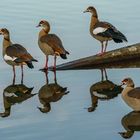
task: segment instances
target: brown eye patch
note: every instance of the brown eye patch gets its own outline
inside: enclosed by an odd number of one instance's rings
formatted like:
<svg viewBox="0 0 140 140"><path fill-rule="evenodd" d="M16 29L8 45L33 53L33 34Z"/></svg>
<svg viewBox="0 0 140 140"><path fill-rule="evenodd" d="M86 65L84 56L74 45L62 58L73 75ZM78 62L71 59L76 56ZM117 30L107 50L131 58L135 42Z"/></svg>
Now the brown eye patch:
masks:
<svg viewBox="0 0 140 140"><path fill-rule="evenodd" d="M89 9L87 10L90 10L95 9L91 6L87 8Z"/></svg>
<svg viewBox="0 0 140 140"><path fill-rule="evenodd" d="M4 30L6 29L1 29L2 32L6 31Z"/></svg>
<svg viewBox="0 0 140 140"><path fill-rule="evenodd" d="M40 24L43 24L44 22L45 21L40 21Z"/></svg>
<svg viewBox="0 0 140 140"><path fill-rule="evenodd" d="M90 7L87 9L92 9L94 7Z"/></svg>
<svg viewBox="0 0 140 140"><path fill-rule="evenodd" d="M127 82L128 80L129 79L125 79L121 82Z"/></svg>

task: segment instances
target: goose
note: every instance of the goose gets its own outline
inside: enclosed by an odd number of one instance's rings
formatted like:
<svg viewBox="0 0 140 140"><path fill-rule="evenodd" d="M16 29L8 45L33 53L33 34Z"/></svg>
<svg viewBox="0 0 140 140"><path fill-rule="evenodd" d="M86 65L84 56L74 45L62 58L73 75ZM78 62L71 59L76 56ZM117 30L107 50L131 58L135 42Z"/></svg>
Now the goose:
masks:
<svg viewBox="0 0 140 140"><path fill-rule="evenodd" d="M15 66L21 66L22 76L23 79L23 65L27 65L28 67L32 69L33 68L35 67L33 66L32 61L33 61L37 62L38 61L31 56L31 55L22 45L18 44L13 44L10 39L10 34L8 30L9 29L3 28L1 29L0 30L0 35L3 35L3 58L5 62L13 67L13 71L14 77L14 79L16 75L15 72Z"/></svg>
<svg viewBox="0 0 140 140"><path fill-rule="evenodd" d="M5 111L1 113L0 114L1 117L8 117L10 115L12 106L18 103L21 103L30 98L34 96L35 95L37 94L33 94L31 93L33 89L33 87L30 88L23 84L17 84L13 85L13 84L8 86L4 89L3 94L3 102Z"/></svg>
<svg viewBox="0 0 140 140"><path fill-rule="evenodd" d="M48 33L50 32L50 26L49 22L45 20L41 20L38 25L37 27L42 27L41 31L39 33L38 39L38 43L39 47L44 54L45 54L46 58L46 62L45 67L41 70L48 70L48 56L50 55L54 56L54 65L53 67L55 71L56 69L56 60L57 56L59 56L63 59L67 59L67 54L69 54L69 52L64 49L61 39L55 34Z"/></svg>
<svg viewBox="0 0 140 140"><path fill-rule="evenodd" d="M111 24L107 22L100 21L98 17L98 16L97 12L95 8L96 7L90 6L84 11L84 13L88 12L91 13L90 29L90 33L92 37L99 41L101 44L101 52L97 55L103 55L106 51L108 43L108 41L112 40L116 43L120 43L124 41L127 42L127 39L124 34L119 31L118 29Z"/></svg>
<svg viewBox="0 0 140 140"><path fill-rule="evenodd" d="M140 111L140 87L135 87L134 83L132 79L128 77L128 78L123 79L122 81L122 85L126 85L127 86L123 89L122 94L122 98L128 106L132 108L133 110L137 112L138 111Z"/></svg>
<svg viewBox="0 0 140 140"><path fill-rule="evenodd" d="M137 112L133 111L129 113L122 118L121 122L123 127L124 127L125 131L121 132L119 132L119 133L123 138L128 139L132 137L133 136L135 132L139 132L140 130L140 112Z"/></svg>
<svg viewBox="0 0 140 140"><path fill-rule="evenodd" d="M67 87L63 87L57 83L56 74L54 70L54 81L53 83L49 83L48 75L48 73L46 73L46 79L48 79L46 82L46 84L41 87L38 93L39 93L38 95L40 103L44 106L42 107L38 107L39 110L43 113L47 113L51 111L51 102L56 102L60 100L63 96L68 94L70 92L67 89Z"/></svg>

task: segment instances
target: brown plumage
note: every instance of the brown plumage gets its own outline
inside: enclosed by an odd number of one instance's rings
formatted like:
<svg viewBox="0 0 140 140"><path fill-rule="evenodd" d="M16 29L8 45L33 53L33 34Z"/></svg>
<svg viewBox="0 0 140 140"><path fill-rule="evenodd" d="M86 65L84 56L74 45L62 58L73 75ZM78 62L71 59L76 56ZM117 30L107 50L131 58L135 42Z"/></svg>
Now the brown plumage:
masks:
<svg viewBox="0 0 140 140"><path fill-rule="evenodd" d="M29 68L33 68L33 66L31 62L34 61L38 61L34 59L27 51L24 47L19 44L13 44L9 46L6 48L5 54L11 57L11 58L15 57L17 58L13 61L17 64L15 65L20 65L22 62L23 64L26 63L27 64ZM28 64L31 63L31 65Z"/></svg>
<svg viewBox="0 0 140 140"><path fill-rule="evenodd" d="M35 95L37 94L33 94L31 93L33 89L33 87L30 88L26 86L23 84L18 84L16 85L10 85L5 88L3 92L3 102L5 111L2 113L0 113L0 116L3 117L8 117L10 115L12 106L17 103L20 103L34 96Z"/></svg>
<svg viewBox="0 0 140 140"><path fill-rule="evenodd" d="M118 133L122 136L122 137L126 139L130 139L134 134L135 132L139 132L140 130L140 112L137 112L133 111L129 113L122 118L121 122L123 127L124 127L125 131L121 132Z"/></svg>
<svg viewBox="0 0 140 140"><path fill-rule="evenodd" d="M39 110L43 113L46 113L50 111L51 109L51 102L55 102L59 101L62 97L68 93L67 89L66 87L62 87L56 83L51 83L49 84L45 84L44 87L43 85L39 91L39 95L38 93L39 99L41 104L43 104L43 108L39 107L38 106Z"/></svg>
<svg viewBox="0 0 140 140"><path fill-rule="evenodd" d="M56 67L56 56L59 56L64 59L67 59L67 54L69 54L69 52L64 49L62 42L58 36L54 34L51 34L49 33L50 29L50 23L49 25L48 21L44 20L42 20L38 23L40 24L36 27L42 27L42 29L39 33L38 42L39 46L42 51L46 56L46 64L44 68L46 71L48 68L48 57L49 55L53 55L54 57L54 70Z"/></svg>
<svg viewBox="0 0 140 140"><path fill-rule="evenodd" d="M127 43L127 38L119 31L111 24L107 22L105 22L99 21L97 12L95 8L91 6L90 6L83 12L86 13L84 12L89 12L93 15L91 17L90 28L90 34L96 39L101 42L101 47L102 47L100 55L102 55L105 51L106 53L107 44L108 46L108 41L112 40L117 43L122 43L120 42L126 41ZM105 41L105 45L104 43Z"/></svg>
<svg viewBox="0 0 140 140"><path fill-rule="evenodd" d="M38 96L39 98L40 103L44 106L42 107L38 107L38 108L42 113L46 113L50 111L51 109L51 102L56 102L60 100L63 96L69 93L69 90L68 92L67 87L63 87L58 84L57 81L56 75L56 71L54 71L54 81L53 83L49 83L48 72L45 73L46 79L46 84L44 85L40 88Z"/></svg>
<svg viewBox="0 0 140 140"><path fill-rule="evenodd" d="M140 111L140 87L136 87L135 89L134 84L134 83L132 79L130 78L125 78L122 82L123 85L127 85L126 86L122 92L122 97L124 101L125 101L127 105L131 107L134 111Z"/></svg>
<svg viewBox="0 0 140 140"><path fill-rule="evenodd" d="M4 36L3 43L3 57L6 63L12 66L13 68L14 76L15 78L15 66L21 66L22 72L22 79L23 77L23 65L27 65L29 68L33 68L33 66L32 61L36 61L37 63L37 60L32 57L22 45L18 44L12 44L11 40L10 39L10 35L9 31L5 28L1 29L0 30L0 35L3 35Z"/></svg>

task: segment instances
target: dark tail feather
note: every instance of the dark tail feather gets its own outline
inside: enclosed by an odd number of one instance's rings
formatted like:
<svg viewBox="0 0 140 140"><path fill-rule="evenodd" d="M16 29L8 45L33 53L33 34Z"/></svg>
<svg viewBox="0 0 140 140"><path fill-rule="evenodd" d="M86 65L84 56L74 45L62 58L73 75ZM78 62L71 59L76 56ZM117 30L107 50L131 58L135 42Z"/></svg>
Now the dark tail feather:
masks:
<svg viewBox="0 0 140 140"><path fill-rule="evenodd" d="M30 88L24 93L27 94L31 94L32 91L34 87Z"/></svg>
<svg viewBox="0 0 140 140"><path fill-rule="evenodd" d="M125 35L120 32L119 31L118 35L120 38L118 39L121 39L123 41L128 42L126 37L125 36Z"/></svg>
<svg viewBox="0 0 140 140"><path fill-rule="evenodd" d="M119 43L124 42L120 39L113 38L113 41L117 43Z"/></svg>
<svg viewBox="0 0 140 140"><path fill-rule="evenodd" d="M123 41L127 42L127 39L123 39L120 37L116 38L118 37L114 38L112 38L114 42L118 43L122 43Z"/></svg>
<svg viewBox="0 0 140 140"><path fill-rule="evenodd" d="M33 58L32 61L37 62L39 61Z"/></svg>
<svg viewBox="0 0 140 140"><path fill-rule="evenodd" d="M34 68L34 67L31 61L27 61L29 62L25 62L29 68L32 68L30 69Z"/></svg>
<svg viewBox="0 0 140 140"><path fill-rule="evenodd" d="M66 53L67 54L69 55L69 52L67 50Z"/></svg>
<svg viewBox="0 0 140 140"><path fill-rule="evenodd" d="M65 50L65 54L60 54L60 57L64 59L67 59L67 53L69 56L69 52Z"/></svg>
<svg viewBox="0 0 140 140"><path fill-rule="evenodd" d="M123 42L123 41L127 42L127 39L124 34L123 35L120 31L112 29L112 28L109 29L105 32L110 35L114 41L114 42L119 43Z"/></svg>
<svg viewBox="0 0 140 140"><path fill-rule="evenodd" d="M60 54L60 57L63 59L67 59L67 58L66 54Z"/></svg>
<svg viewBox="0 0 140 140"><path fill-rule="evenodd" d="M113 35L112 39L115 41L113 42L120 43L124 41L127 42L127 38L120 32L117 32L117 33Z"/></svg>

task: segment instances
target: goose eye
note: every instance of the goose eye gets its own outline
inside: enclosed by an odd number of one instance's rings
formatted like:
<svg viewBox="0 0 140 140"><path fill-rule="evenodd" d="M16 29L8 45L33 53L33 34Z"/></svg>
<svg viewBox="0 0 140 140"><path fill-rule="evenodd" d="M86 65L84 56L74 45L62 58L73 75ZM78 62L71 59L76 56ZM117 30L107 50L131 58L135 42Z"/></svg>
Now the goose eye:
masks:
<svg viewBox="0 0 140 140"><path fill-rule="evenodd" d="M3 32L6 30L2 29L0 30Z"/></svg>
<svg viewBox="0 0 140 140"><path fill-rule="evenodd" d="M40 21L40 24L43 24L44 22L45 21Z"/></svg>
<svg viewBox="0 0 140 140"><path fill-rule="evenodd" d="M127 82L128 80L129 79L124 79L123 82Z"/></svg>

